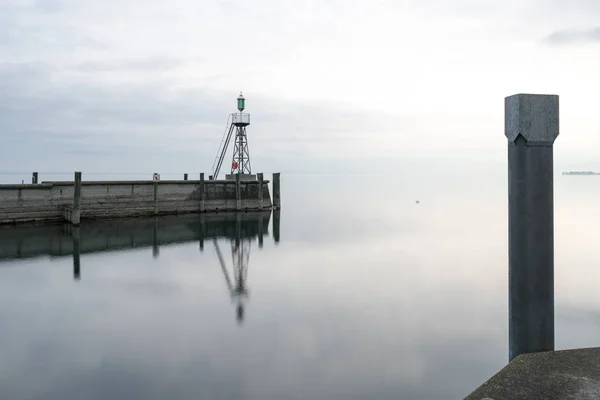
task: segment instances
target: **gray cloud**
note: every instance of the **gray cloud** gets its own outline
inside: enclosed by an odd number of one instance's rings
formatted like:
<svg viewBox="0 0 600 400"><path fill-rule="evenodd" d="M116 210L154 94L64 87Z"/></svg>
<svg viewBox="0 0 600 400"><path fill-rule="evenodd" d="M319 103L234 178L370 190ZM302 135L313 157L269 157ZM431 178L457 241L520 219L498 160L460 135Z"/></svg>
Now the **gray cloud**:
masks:
<svg viewBox="0 0 600 400"><path fill-rule="evenodd" d="M197 163L202 160L198 170L210 168L223 132L228 115L235 110L236 91L209 90L210 78L200 82L203 87L172 89L169 79L154 77L145 81L110 83L99 80L93 69L121 70L150 69L156 64L177 65L178 59L150 57L146 59L134 59L130 66L124 59L114 63L79 65L72 68L60 68L42 63L0 63L0 139L7 145L0 147L0 155L7 161L5 169L58 169L68 171L78 167L87 170L98 166L134 170L143 170L167 162L170 170L190 171L185 161ZM269 160L284 154L290 165L303 165L294 160L318 159L324 146L337 146L336 142L348 144L385 132L410 129L415 120L359 110L349 105L312 101L295 101L245 93L248 99L248 111L253 114L251 153ZM278 160L278 169L286 168L286 163ZM345 152L350 157L369 155ZM122 157L128 151L130 157ZM144 166L134 167L139 162Z"/></svg>
<svg viewBox="0 0 600 400"><path fill-rule="evenodd" d="M95 61L85 62L74 66L73 69L78 71L93 72L109 72L123 71L150 72L170 70L188 63L197 62L202 61L197 58L191 58L185 59L166 56L155 56L151 57L132 59L124 59L108 61Z"/></svg>
<svg viewBox="0 0 600 400"><path fill-rule="evenodd" d="M586 43L591 43L600 42L600 27L584 30L570 29L554 31L543 39L543 42L550 45L564 45Z"/></svg>

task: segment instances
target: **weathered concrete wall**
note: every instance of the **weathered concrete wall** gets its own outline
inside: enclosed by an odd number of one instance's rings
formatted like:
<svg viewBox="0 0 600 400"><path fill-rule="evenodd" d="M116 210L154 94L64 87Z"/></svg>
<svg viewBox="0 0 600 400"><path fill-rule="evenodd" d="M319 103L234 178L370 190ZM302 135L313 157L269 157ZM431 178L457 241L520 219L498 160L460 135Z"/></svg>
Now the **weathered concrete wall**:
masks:
<svg viewBox="0 0 600 400"><path fill-rule="evenodd" d="M200 212L201 202L200 181L96 181L82 182L81 195L81 219L95 219L191 213ZM65 220L67 211L72 207L74 199L74 182L44 182L40 184L10 185L0 185L0 224L6 224L28 222L53 222ZM207 181L203 181L204 203L204 211L208 212L237 210L235 181ZM272 205L267 180L263 184L263 201L259 202L258 181L242 181L240 185L241 195L241 210L269 209Z"/></svg>

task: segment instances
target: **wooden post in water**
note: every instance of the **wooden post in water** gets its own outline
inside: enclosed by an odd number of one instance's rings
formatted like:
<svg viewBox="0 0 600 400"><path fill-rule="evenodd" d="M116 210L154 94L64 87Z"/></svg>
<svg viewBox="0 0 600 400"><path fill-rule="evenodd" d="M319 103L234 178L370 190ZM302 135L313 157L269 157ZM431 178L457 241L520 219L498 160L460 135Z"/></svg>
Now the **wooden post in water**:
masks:
<svg viewBox="0 0 600 400"><path fill-rule="evenodd" d="M153 187L154 203L154 215L158 215L158 181L155 180L153 183ZM154 176L158 175L155 172Z"/></svg>
<svg viewBox="0 0 600 400"><path fill-rule="evenodd" d="M82 172L74 172L74 195L72 211L71 216L71 224L75 226L80 226L81 204L81 196L82 176Z"/></svg>
<svg viewBox="0 0 600 400"><path fill-rule="evenodd" d="M235 186L236 196L236 210L239 211L242 209L241 192L241 177L239 173L237 173L236 176Z"/></svg>
<svg viewBox="0 0 600 400"><path fill-rule="evenodd" d="M258 206L259 210L263 210L263 188L264 178L263 173L259 173L257 174L258 182L258 201L259 205Z"/></svg>
<svg viewBox="0 0 600 400"><path fill-rule="evenodd" d="M509 282L509 362L521 354L554 350L554 241L553 210L553 144L559 133L559 98L555 95L517 94L505 98L505 134L508 140L508 220Z"/></svg>
<svg viewBox="0 0 600 400"><path fill-rule="evenodd" d="M204 173L200 173L199 187L200 203L200 211L201 213L205 212L205 188Z"/></svg>
<svg viewBox="0 0 600 400"><path fill-rule="evenodd" d="M280 189L280 173L273 173L273 207L277 209L281 208Z"/></svg>

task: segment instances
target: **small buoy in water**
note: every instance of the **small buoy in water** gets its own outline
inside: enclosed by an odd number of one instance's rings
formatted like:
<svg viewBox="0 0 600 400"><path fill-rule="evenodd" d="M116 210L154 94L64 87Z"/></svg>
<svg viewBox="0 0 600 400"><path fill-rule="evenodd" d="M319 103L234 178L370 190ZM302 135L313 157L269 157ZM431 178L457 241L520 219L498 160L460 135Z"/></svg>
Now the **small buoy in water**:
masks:
<svg viewBox="0 0 600 400"><path fill-rule="evenodd" d="M419 200L415 200L417 201L414 203L419 204Z"/></svg>

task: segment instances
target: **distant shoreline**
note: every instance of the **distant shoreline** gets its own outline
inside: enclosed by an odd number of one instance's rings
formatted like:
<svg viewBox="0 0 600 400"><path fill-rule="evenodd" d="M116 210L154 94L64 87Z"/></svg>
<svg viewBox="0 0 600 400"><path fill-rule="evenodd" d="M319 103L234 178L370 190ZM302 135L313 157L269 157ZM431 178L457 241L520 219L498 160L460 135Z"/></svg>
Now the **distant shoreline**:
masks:
<svg viewBox="0 0 600 400"><path fill-rule="evenodd" d="M588 171L569 171L567 172L563 172L562 175L600 175L600 173L596 172Z"/></svg>

